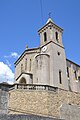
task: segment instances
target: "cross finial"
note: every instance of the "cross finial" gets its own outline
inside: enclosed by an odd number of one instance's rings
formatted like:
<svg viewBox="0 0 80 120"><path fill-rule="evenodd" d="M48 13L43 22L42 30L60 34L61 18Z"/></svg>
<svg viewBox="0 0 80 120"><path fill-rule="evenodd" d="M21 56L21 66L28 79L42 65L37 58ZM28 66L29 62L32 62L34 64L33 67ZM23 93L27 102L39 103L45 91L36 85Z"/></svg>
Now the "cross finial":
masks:
<svg viewBox="0 0 80 120"><path fill-rule="evenodd" d="M28 49L28 45L26 45L26 49Z"/></svg>
<svg viewBox="0 0 80 120"><path fill-rule="evenodd" d="M51 12L49 12L48 16L49 14L49 18L51 18Z"/></svg>

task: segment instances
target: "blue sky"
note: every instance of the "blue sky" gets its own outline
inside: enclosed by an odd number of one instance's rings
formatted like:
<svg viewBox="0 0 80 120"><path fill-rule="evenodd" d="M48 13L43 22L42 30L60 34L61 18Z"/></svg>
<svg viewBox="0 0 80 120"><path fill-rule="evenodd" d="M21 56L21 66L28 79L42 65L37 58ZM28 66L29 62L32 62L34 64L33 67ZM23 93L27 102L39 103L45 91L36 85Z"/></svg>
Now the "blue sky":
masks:
<svg viewBox="0 0 80 120"><path fill-rule="evenodd" d="M19 55L25 50L26 44L30 48L39 46L39 36L37 32L39 28L41 28L46 22L47 21L49 12L51 12L51 17L55 23L64 29L63 38L63 45L64 43L67 58L77 63L78 64L80 64L80 0L0 0L0 62L5 65L7 65L13 74L14 74L14 63ZM40 2L42 2L42 13L41 10L41 6Z"/></svg>

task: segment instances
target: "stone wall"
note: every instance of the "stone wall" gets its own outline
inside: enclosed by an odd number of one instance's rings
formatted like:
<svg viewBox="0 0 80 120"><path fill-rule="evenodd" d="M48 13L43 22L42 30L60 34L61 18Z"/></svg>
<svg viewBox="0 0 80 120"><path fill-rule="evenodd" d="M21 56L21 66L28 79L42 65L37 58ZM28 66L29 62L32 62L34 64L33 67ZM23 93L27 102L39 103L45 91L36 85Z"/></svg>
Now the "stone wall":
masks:
<svg viewBox="0 0 80 120"><path fill-rule="evenodd" d="M27 113L31 114L31 113L35 114L39 114L48 115L48 106L47 104L48 94L47 92L39 91L33 91L19 90L12 90L14 91L10 91L9 94L9 109L10 109L9 113L13 114L14 113L20 113L18 112L23 113Z"/></svg>
<svg viewBox="0 0 80 120"><path fill-rule="evenodd" d="M61 106L64 104L79 105L80 105L80 93L72 92L60 89L59 88L56 92L52 91L47 91L31 90L33 91L21 89L16 89L18 90L13 90L9 92L9 114L17 114L21 113L28 114L33 114L45 116L50 116L59 118L61 117L60 110Z"/></svg>
<svg viewBox="0 0 80 120"><path fill-rule="evenodd" d="M2 113L3 114L7 114L8 112L8 90L10 86L10 85L4 83L0 83L0 115Z"/></svg>

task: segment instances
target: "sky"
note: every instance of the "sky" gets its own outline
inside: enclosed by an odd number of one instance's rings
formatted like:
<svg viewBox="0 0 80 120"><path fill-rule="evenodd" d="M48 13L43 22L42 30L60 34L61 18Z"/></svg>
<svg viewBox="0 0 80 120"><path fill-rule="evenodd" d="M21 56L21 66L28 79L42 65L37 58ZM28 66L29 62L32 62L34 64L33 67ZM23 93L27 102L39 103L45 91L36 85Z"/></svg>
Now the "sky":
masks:
<svg viewBox="0 0 80 120"><path fill-rule="evenodd" d="M22 54L26 47L27 44L29 48L38 47L40 43L40 39L37 31L45 24L49 16L48 14L51 12L51 17L54 22L59 26L64 29L63 36L63 43L64 45L67 58L76 63L80 65L80 0L0 0L0 82L7 82L12 83L12 82L14 78L14 73L15 69L14 67L14 63L21 54Z"/></svg>

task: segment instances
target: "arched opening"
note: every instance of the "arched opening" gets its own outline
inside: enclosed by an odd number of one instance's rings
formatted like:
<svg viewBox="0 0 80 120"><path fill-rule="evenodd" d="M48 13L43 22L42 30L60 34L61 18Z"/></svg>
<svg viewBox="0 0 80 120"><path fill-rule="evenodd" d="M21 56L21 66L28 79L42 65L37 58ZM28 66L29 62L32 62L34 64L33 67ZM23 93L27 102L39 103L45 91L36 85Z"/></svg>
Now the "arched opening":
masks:
<svg viewBox="0 0 80 120"><path fill-rule="evenodd" d="M59 71L59 81L61 85L62 83L62 73L60 69Z"/></svg>
<svg viewBox="0 0 80 120"><path fill-rule="evenodd" d="M48 41L47 40L47 34L48 33L44 32L44 42Z"/></svg>
<svg viewBox="0 0 80 120"><path fill-rule="evenodd" d="M59 41L59 36L58 32L55 32L55 36L58 43L59 42L58 39Z"/></svg>
<svg viewBox="0 0 80 120"><path fill-rule="evenodd" d="M21 78L20 82L18 83L25 84L26 84L26 79L25 78Z"/></svg>

